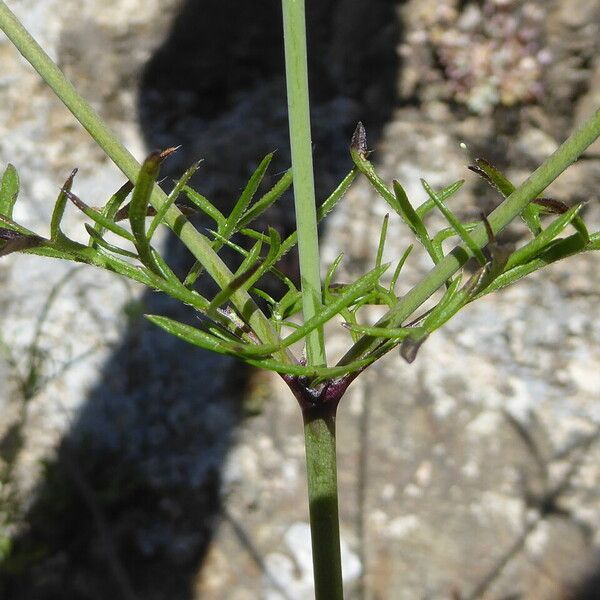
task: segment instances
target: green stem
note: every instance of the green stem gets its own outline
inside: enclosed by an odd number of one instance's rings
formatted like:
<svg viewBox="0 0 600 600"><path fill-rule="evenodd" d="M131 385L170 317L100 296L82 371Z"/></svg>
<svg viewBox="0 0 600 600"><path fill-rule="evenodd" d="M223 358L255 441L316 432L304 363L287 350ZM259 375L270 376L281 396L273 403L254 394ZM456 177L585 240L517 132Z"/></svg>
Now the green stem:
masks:
<svg viewBox="0 0 600 600"><path fill-rule="evenodd" d="M520 186L488 216L488 221L496 234L522 213L531 200L539 196L564 170L578 159L583 153L600 135L600 108L577 130ZM461 245L455 248L435 266L425 278L408 292L389 312L376 323L376 327L396 327L411 315L438 289L455 273L461 268L472 254L470 250ZM370 336L364 336L344 355L338 364L343 365L363 357L378 344L377 339ZM485 247L489 242L485 226L482 222L471 234L472 239L479 248Z"/></svg>
<svg viewBox="0 0 600 600"><path fill-rule="evenodd" d="M77 92L58 67L27 31L6 5L4 1L0 0L0 27L24 57L34 68L108 156L131 181L136 181L140 169L140 165L91 107ZM211 248L210 241L193 227L177 207L171 206L165 216L165 222L173 230L220 287L224 289L234 276L217 254ZM233 302L263 343L278 343L279 337L267 319L247 293L240 289L232 297ZM166 199L166 194L156 185L149 200L158 211ZM289 353L285 352L279 357L285 362L293 362Z"/></svg>
<svg viewBox="0 0 600 600"><path fill-rule="evenodd" d="M304 318L306 322L320 311L322 304L320 273L320 263L315 198L308 84L305 11L304 0L282 0L284 33L289 123L295 205ZM323 328L319 327L307 336L306 346L308 365L325 365L326 361Z"/></svg>
<svg viewBox="0 0 600 600"><path fill-rule="evenodd" d="M335 408L321 406L320 410L304 410L304 426L308 484L311 534L316 600L343 600L343 593L339 531L337 485L335 420Z"/></svg>

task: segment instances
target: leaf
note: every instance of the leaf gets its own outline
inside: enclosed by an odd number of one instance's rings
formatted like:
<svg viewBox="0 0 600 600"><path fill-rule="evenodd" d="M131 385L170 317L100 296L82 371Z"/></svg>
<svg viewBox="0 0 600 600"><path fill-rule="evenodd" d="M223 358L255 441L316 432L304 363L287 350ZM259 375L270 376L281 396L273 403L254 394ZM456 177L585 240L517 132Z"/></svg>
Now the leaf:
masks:
<svg viewBox="0 0 600 600"><path fill-rule="evenodd" d="M270 153L264 158L250 178L246 186L236 202L231 212L228 217L221 233L225 238L229 238L238 229L241 218L255 194L265 174L268 167L272 160L274 153Z"/></svg>
<svg viewBox="0 0 600 600"><path fill-rule="evenodd" d="M2 177L0 185L0 214L12 219L13 213L13 209L19 193L20 183L18 174L14 166L9 163Z"/></svg>
<svg viewBox="0 0 600 600"><path fill-rule="evenodd" d="M159 172L161 159L159 153L153 153L146 158L140 169L129 207L129 220L139 258L143 265L158 275L169 278L156 261L146 234L145 223L150 198Z"/></svg>
<svg viewBox="0 0 600 600"><path fill-rule="evenodd" d="M541 206L544 210L544 212L551 214L562 214L566 212L569 208L565 203L559 200L548 198L536 198L532 200L532 203Z"/></svg>
<svg viewBox="0 0 600 600"><path fill-rule="evenodd" d="M0 228L0 240L5 242L0 249L0 257L16 252L22 251L44 245L49 241L36 235L30 235L9 229L4 228Z"/></svg>
<svg viewBox="0 0 600 600"><path fill-rule="evenodd" d="M135 241L134 237L130 232L118 225L113 221L105 216L101 213L87 205L77 196L70 191L66 191L65 195L75 206L96 223L100 224L103 228L108 230L132 243Z"/></svg>
<svg viewBox="0 0 600 600"><path fill-rule="evenodd" d="M328 269L323 283L323 292L325 304L328 304L332 296L331 294L332 282L333 277L339 266L344 257L344 253L342 251L331 264Z"/></svg>
<svg viewBox="0 0 600 600"><path fill-rule="evenodd" d="M426 192L435 203L451 226L469 249L475 258L477 259L481 266L485 265L487 261L483 253L471 237L461 222L437 195L428 183L423 179L421 179L421 183Z"/></svg>
<svg viewBox="0 0 600 600"><path fill-rule="evenodd" d="M201 330L160 315L145 315L146 319L173 335L187 342L207 350L221 354L236 356L243 349L242 345L234 345Z"/></svg>
<svg viewBox="0 0 600 600"><path fill-rule="evenodd" d="M352 304L366 292L373 287L390 265L384 265L374 269L346 287L343 292L335 301L323 307L319 313L304 323L298 330L291 334L283 340L282 346L285 347L302 339L315 329L327 322L335 316L342 310Z"/></svg>
<svg viewBox="0 0 600 600"><path fill-rule="evenodd" d="M358 172L356 168L351 171L348 174L325 201L317 208L317 222L320 223L333 209L349 188L355 179ZM282 242L279 258L281 258L297 244L297 233L296 231L291 234Z"/></svg>
<svg viewBox="0 0 600 600"><path fill-rule="evenodd" d="M138 258L136 254L123 249L116 246L107 242L97 230L93 228L90 224L86 223L84 225L92 241L99 246L111 252L125 256L131 258L136 259Z"/></svg>
<svg viewBox="0 0 600 600"><path fill-rule="evenodd" d="M292 170L290 168L277 182L274 186L247 210L238 221L238 227L244 227L254 220L274 203L291 187L293 180Z"/></svg>
<svg viewBox="0 0 600 600"><path fill-rule="evenodd" d="M224 304L232 296L257 272L261 265L262 264L258 261L246 269L240 274L236 276L221 290L217 294L212 301L207 311L209 315L213 314L217 308Z"/></svg>
<svg viewBox="0 0 600 600"><path fill-rule="evenodd" d="M413 232L417 238L425 248L436 265L442 258L433 245L426 228L422 220L409 202L408 198L404 190L398 181L394 180L393 184L398 204L398 213Z"/></svg>
<svg viewBox="0 0 600 600"><path fill-rule="evenodd" d="M499 170L484 159L480 158L476 159L476 166L469 166L468 168L485 179L500 192L503 197L508 197L515 191L515 187ZM521 213L521 217L525 222L533 234L536 235L540 232L541 228L539 217L539 212L530 202Z"/></svg>
<svg viewBox="0 0 600 600"><path fill-rule="evenodd" d="M502 196L506 197L513 193L515 187L501 172L485 159L480 158L476 159L476 166L469 166L468 168L485 179L499 191Z"/></svg>
<svg viewBox="0 0 600 600"><path fill-rule="evenodd" d="M437 192L437 196L443 201L445 201L455 194L464 184L464 180L459 180L442 189ZM416 210L419 217L422 218L429 212L437 206L431 198L429 198L419 206Z"/></svg>
<svg viewBox="0 0 600 600"><path fill-rule="evenodd" d="M66 205L67 199L70 193L75 175L76 175L78 170L74 169L66 180L56 201L51 220L50 228L51 240L55 241L63 236L60 226L61 221L63 217Z"/></svg>
<svg viewBox="0 0 600 600"><path fill-rule="evenodd" d="M525 263L514 267L497 276L491 283L477 293L475 299L504 288L515 283L524 277L534 272L543 268L552 263L580 253L586 251L600 250L600 232L591 235L590 240L586 246L579 233L563 238L555 240L546 246L544 250L538 257Z"/></svg>
<svg viewBox="0 0 600 600"><path fill-rule="evenodd" d="M100 213L109 220L114 221L121 205L134 188L134 184L128 180L111 196ZM101 224L95 222L94 229L101 237L104 233L105 229ZM94 241L90 238L90 245L94 247Z"/></svg>
<svg viewBox="0 0 600 600"><path fill-rule="evenodd" d="M202 161L198 161L189 168L186 171L176 183L172 191L168 195L165 201L155 215L148 230L147 236L149 243L155 231L158 226L162 221L167 212L171 206L177 199L182 192L187 183L199 168Z"/></svg>
<svg viewBox="0 0 600 600"><path fill-rule="evenodd" d="M524 246L518 249L509 256L506 264L505 269L509 270L534 258L541 253L550 242L575 219L582 205L581 204L573 207L553 221L550 225Z"/></svg>
<svg viewBox="0 0 600 600"><path fill-rule="evenodd" d="M214 220L216 224L220 227L225 224L225 217L208 199L193 189L186 185L183 189L183 191L191 202L207 215Z"/></svg>
<svg viewBox="0 0 600 600"><path fill-rule="evenodd" d="M389 214L386 214L383 222L380 234L380 238L377 252L376 256L375 267L380 267L381 266L384 248L387 234L389 219Z"/></svg>
<svg viewBox="0 0 600 600"><path fill-rule="evenodd" d="M389 291L395 295L395 288L399 277L405 263L413 249L413 245L410 245L404 253L400 259L393 274L390 284Z"/></svg>

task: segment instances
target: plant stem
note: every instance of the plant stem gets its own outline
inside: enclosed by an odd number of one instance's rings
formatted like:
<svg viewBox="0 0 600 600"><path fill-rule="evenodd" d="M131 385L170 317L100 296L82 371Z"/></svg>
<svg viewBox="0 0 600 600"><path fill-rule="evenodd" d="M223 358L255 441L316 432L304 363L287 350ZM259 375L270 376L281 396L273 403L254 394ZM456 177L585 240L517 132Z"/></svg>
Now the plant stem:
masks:
<svg viewBox="0 0 600 600"><path fill-rule="evenodd" d="M325 406L303 412L309 500L311 534L316 600L343 600L343 593L339 531L336 458L335 406Z"/></svg>
<svg viewBox="0 0 600 600"><path fill-rule="evenodd" d="M540 195L548 185L554 181L565 169L577 160L590 144L600 136L600 108L554 152L535 172L487 217L494 233L498 233L519 215L533 199ZM446 256L383 317L376 323L376 327L396 327L411 315L438 289L455 273L462 267L471 255L470 251L460 244ZM347 364L364 356L377 345L377 340L370 336L364 336L358 340L342 358L337 365ZM484 247L489 243L485 226L482 222L470 235L479 249Z"/></svg>
<svg viewBox="0 0 600 600"><path fill-rule="evenodd" d="M320 263L315 198L308 84L305 9L304 0L282 0L284 31L288 109L296 219L303 305L303 314L305 322L320 311L322 304L320 273ZM326 364L323 328L319 327L309 334L306 341L307 360L309 365L318 366Z"/></svg>
<svg viewBox="0 0 600 600"><path fill-rule="evenodd" d="M58 67L27 31L6 5L4 1L0 0L0 27L27 61L28 61L107 155L131 181L136 181L140 169L140 165L91 107L77 92ZM171 206L165 216L165 222L173 230L220 287L224 289L234 276L217 254L210 248L210 241L193 227L177 207ZM279 339L278 335L264 315L245 291L240 289L232 297L233 303L250 325L262 342L269 343L277 343ZM150 199L151 204L158 210L166 199L166 194L156 185ZM282 352L279 357L285 362L292 362L289 352Z"/></svg>

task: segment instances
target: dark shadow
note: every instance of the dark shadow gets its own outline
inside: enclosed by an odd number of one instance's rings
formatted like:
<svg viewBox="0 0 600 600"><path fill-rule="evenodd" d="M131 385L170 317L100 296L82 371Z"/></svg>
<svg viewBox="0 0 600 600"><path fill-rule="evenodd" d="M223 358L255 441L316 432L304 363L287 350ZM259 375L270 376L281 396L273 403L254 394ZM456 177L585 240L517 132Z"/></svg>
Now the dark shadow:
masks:
<svg viewBox="0 0 600 600"><path fill-rule="evenodd" d="M159 313L190 322L194 318L188 310L155 293L146 293L133 315L122 342L106 365L77 419L61 444L57 459L47 464L45 478L29 511L26 530L15 542L12 554L0 567L0 598L14 600L47 600L188 599L219 514L220 475L235 427L244 416L243 398L248 372L237 363L187 346L143 321L142 312ZM188 0L182 7L167 38L148 63L141 82L139 106L141 124L149 148L183 147L165 166L165 173L175 177L199 157L205 160L193 184L226 210L264 154L278 150L267 183L273 183L276 173L289 167L280 7L279 1ZM365 122L372 148L395 103L398 21L392 0L308 0L313 128L318 195L322 198L350 168L347 147L357 120ZM190 256L174 238L168 240L164 257L179 274L190 268ZM284 233L293 227L293 209L289 198L269 214L270 223Z"/></svg>

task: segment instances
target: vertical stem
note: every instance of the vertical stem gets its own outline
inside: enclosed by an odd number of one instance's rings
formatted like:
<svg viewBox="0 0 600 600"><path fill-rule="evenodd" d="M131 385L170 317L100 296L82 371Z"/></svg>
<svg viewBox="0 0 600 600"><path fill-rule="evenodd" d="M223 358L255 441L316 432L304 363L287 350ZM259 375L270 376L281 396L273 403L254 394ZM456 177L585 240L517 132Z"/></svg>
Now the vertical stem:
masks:
<svg viewBox="0 0 600 600"><path fill-rule="evenodd" d="M316 215L308 82L305 11L304 0L282 0L284 31L289 124L292 161L293 180L303 303L303 313L305 322L319 312L322 304L320 274L320 264ZM323 330L320 326L307 336L306 346L308 365L326 365Z"/></svg>
<svg viewBox="0 0 600 600"><path fill-rule="evenodd" d="M311 534L316 600L343 600L343 595L338 508L336 454L335 417L335 407L324 406L317 410L305 410L303 414L307 468Z"/></svg>

